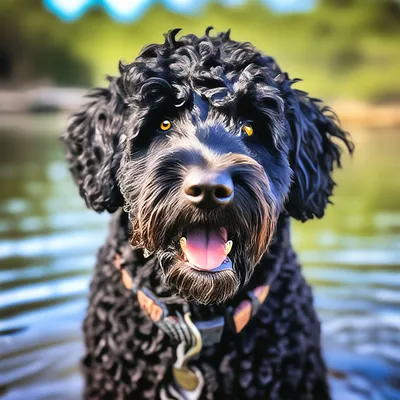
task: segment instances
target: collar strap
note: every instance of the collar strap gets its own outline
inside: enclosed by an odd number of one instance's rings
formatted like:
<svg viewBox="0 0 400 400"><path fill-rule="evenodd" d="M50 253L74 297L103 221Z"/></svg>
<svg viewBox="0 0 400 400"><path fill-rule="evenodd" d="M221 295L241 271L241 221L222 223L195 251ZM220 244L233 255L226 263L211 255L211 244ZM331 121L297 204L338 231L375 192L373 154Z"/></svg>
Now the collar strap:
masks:
<svg viewBox="0 0 400 400"><path fill-rule="evenodd" d="M176 344L176 359L172 367L174 381L182 399L191 398L197 398L204 384L204 379L199 371L193 371L188 365L189 360L199 354L203 346L207 347L220 342L225 323L234 331L238 333L248 324L252 316L254 316L269 293L269 285L265 284L258 286L253 290L247 293L247 298L239 303L236 307L230 307L226 309L225 316L203 321L192 321L188 303L183 303L181 312L171 313L168 309L165 298L157 297L150 289L138 285L128 269L124 268L120 255L117 253L114 262L115 267L121 272L122 280L125 287L136 295L142 311ZM184 393L192 393L188 398Z"/></svg>
<svg viewBox="0 0 400 400"><path fill-rule="evenodd" d="M201 335L204 346L209 346L219 342L222 334L225 323L234 331L238 333L242 331L256 313L268 294L270 286L266 284L258 286L247 294L247 298L243 300L235 307L230 307L226 309L225 317L218 317L210 320L193 322ZM180 330L182 323L178 315L171 314L163 298L158 297L149 289L143 286L138 286L135 282L129 270L124 268L120 255L116 254L114 262L115 267L121 272L123 284L128 290L132 290L137 297L140 307L149 318L162 329L176 342L181 343L181 334ZM188 306L186 303L185 307L188 311Z"/></svg>

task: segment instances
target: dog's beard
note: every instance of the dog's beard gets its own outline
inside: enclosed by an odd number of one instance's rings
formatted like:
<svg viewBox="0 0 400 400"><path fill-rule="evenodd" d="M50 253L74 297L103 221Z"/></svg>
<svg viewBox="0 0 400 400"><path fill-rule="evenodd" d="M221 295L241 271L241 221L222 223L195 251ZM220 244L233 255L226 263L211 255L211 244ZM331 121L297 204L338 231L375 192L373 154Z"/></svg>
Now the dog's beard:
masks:
<svg viewBox="0 0 400 400"><path fill-rule="evenodd" d="M200 210L187 204L181 195L180 187L182 168L177 165L176 154L160 157L152 157L148 156L130 161L121 168L119 179L120 188L125 200L125 209L128 213L132 226L131 244L136 248L145 248L151 253L155 252L164 272L164 283L189 301L196 301L203 304L223 303L234 296L240 288L248 282L257 264L266 250L273 234L276 220L276 200L271 192L263 168L253 160L245 156L228 154L220 157L219 168L224 169L231 168L231 173L241 178L235 185L235 195L232 203L223 208L207 211ZM223 227L228 231L228 239L233 241L232 251L229 255L233 268L215 272L209 272L192 268L183 257L179 242L186 227L210 226L215 229Z"/></svg>
<svg viewBox="0 0 400 400"><path fill-rule="evenodd" d="M215 304L223 303L235 295L239 287L239 281L236 274L233 270L225 270L218 272L212 272L196 271L183 261L178 261L168 268L164 276L164 282L168 287L176 290L184 298L188 301L194 301L203 304Z"/></svg>

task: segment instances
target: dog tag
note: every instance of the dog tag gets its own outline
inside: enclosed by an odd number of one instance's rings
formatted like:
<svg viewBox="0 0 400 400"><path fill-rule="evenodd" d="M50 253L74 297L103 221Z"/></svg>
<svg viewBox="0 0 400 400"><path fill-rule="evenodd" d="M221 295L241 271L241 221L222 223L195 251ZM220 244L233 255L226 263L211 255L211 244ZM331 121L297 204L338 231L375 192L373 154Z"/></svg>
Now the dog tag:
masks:
<svg viewBox="0 0 400 400"><path fill-rule="evenodd" d="M189 312L186 312L183 318L184 324L185 322L192 340L190 347L186 352L185 349L187 344L183 340L177 347L177 358L172 368L174 378L177 386L187 391L194 391L199 387L200 383L199 377L187 366L188 360L196 355L201 351L202 345L202 340L200 332L191 320Z"/></svg>
<svg viewBox="0 0 400 400"><path fill-rule="evenodd" d="M182 388L185 390L189 391L193 391L198 387L199 383L200 383L198 378L195 373L188 368L186 367L178 367L174 366L173 369L173 375L177 384Z"/></svg>

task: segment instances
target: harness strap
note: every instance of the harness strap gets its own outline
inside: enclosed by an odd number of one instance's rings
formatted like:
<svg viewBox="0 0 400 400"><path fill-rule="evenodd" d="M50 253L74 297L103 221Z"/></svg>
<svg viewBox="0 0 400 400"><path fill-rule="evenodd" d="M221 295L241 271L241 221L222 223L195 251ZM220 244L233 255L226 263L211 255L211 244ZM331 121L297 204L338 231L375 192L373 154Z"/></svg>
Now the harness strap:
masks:
<svg viewBox="0 0 400 400"><path fill-rule="evenodd" d="M232 329L239 334L256 313L261 305L265 300L269 292L270 286L266 284L258 286L247 294L248 299L241 301L235 308L231 307L227 309L226 317L218 317L210 320L194 322L201 334L204 346L209 346L219 342L226 320ZM180 324L179 318L169 314L168 309L163 299L158 297L149 289L145 287L139 287L134 283L134 279L128 269L122 267L120 254L116 254L114 263L117 269L121 271L122 279L124 285L128 290L132 290L136 295L141 308L148 317L155 323L167 328L168 333L173 335L173 340L177 335L170 331L170 328L177 323Z"/></svg>
<svg viewBox="0 0 400 400"><path fill-rule="evenodd" d="M177 344L177 359L173 366L173 375L178 386L189 392L194 391L199 387L199 377L187 365L188 360L200 353L203 346L208 347L220 342L225 324L231 329L237 333L241 332L255 314L268 295L270 286L266 284L258 286L247 294L247 298L234 307L227 308L224 317L219 317L204 321L192 321L189 306L186 302L182 306L183 314L179 312L171 313L168 309L165 298L158 297L148 288L138 284L128 269L124 268L120 255L117 252L114 262L115 267L121 272L122 281L125 287L136 295L139 304L144 313Z"/></svg>

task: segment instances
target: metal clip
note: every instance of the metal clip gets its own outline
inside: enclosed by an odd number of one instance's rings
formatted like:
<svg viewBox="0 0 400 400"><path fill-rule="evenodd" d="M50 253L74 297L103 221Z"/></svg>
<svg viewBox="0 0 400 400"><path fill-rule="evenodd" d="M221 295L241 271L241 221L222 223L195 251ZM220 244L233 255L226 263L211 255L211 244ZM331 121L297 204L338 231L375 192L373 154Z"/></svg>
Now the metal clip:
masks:
<svg viewBox="0 0 400 400"><path fill-rule="evenodd" d="M200 381L198 375L190 369L187 365L188 360L198 354L202 348L202 339L199 331L190 318L190 313L186 312L184 315L184 321L189 330L191 338L191 344L188 350L185 353L186 343L182 341L177 347L177 359L173 366L173 375L176 382L181 388L187 391L193 391L197 389L200 384Z"/></svg>

